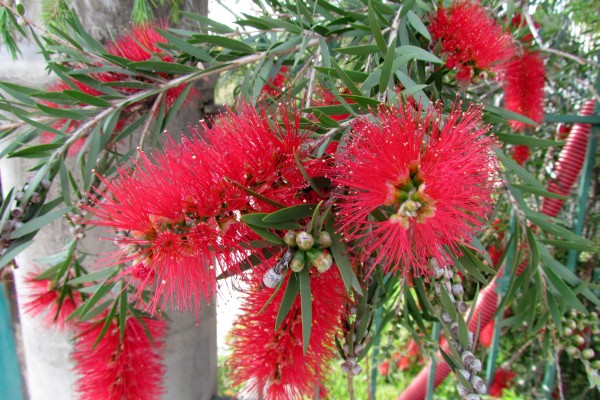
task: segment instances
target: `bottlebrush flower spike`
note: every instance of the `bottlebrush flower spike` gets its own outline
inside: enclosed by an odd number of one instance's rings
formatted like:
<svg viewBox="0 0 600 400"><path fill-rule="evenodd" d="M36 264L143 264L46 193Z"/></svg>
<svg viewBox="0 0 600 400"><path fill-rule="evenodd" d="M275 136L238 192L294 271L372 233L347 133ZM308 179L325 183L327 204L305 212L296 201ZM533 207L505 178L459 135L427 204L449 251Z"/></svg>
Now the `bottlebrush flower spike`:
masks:
<svg viewBox="0 0 600 400"><path fill-rule="evenodd" d="M512 159L520 165L523 166L529 157L529 147L524 145L518 145L513 148L513 150Z"/></svg>
<svg viewBox="0 0 600 400"><path fill-rule="evenodd" d="M476 77L483 71L490 70L496 70L515 53L511 35L504 32L498 23L488 16L483 6L478 1L464 0L453 1L450 8L439 8L436 14L431 17L429 29L434 39L440 42L442 51L446 56L446 64L448 68L458 70L457 79L466 84L471 78Z"/></svg>
<svg viewBox="0 0 600 400"><path fill-rule="evenodd" d="M104 321L80 324L78 334L75 339L73 358L75 362L75 371L79 377L76 383L76 388L81 400L159 400L163 391L162 381L165 370L162 361L162 353L167 325L165 321L161 319L127 317L123 340L120 342L120 331L117 321L113 320L105 334L99 342L95 344L104 325Z"/></svg>
<svg viewBox="0 0 600 400"><path fill-rule="evenodd" d="M122 37L107 46L107 53L117 56L136 62L146 61L156 57L165 62L173 63L174 59L158 46L159 43L167 43L167 40L158 33L154 27L148 24L143 24L134 27L130 34ZM166 91L166 97L167 105L171 106L187 86L183 84ZM186 101L189 101L199 96L197 89L192 89L189 93ZM118 80L127 80L130 78L122 74L118 74ZM163 23L157 27L167 31L168 26ZM168 77L168 74L160 74L164 77Z"/></svg>
<svg viewBox="0 0 600 400"><path fill-rule="evenodd" d="M300 114L294 110L288 110L283 104L279 107L277 115L270 114L264 110L257 110L249 104L239 104L235 112L230 110L219 117L210 129L204 122L195 132L203 139L197 142L197 153L206 152L208 146L212 160L216 175L220 177L222 190L227 193L227 208L232 211L236 210L243 214L249 212L270 212L275 210L272 206L243 192L239 187L232 186L225 178L278 202L289 206L303 202L303 198L298 196L300 191L308 186L298 168L294 157L296 153L301 161L308 156L307 146L302 146L309 140L306 131L300 131ZM277 122L277 117L281 118L281 122Z"/></svg>
<svg viewBox="0 0 600 400"><path fill-rule="evenodd" d="M62 296L63 287L56 286L56 281L48 279L36 279L37 274L29 274L25 279L25 285L27 289L26 302L23 306L24 311L29 315L33 316L44 315L43 324L46 328L55 327L59 330L63 330L69 323L66 321L69 316L81 303L81 297L78 292L67 288Z"/></svg>
<svg viewBox="0 0 600 400"><path fill-rule="evenodd" d="M430 273L429 260L432 256L442 263L450 261L450 255L446 249L456 253L459 244L464 243L481 225L490 209L496 161L491 151L496 141L485 134L489 128L481 123L481 109L472 106L464 113L456 103L447 119L442 119L442 105L438 103L430 106L423 117L421 107L406 106L399 109L380 108L379 114L374 115L375 123L364 120L355 126L350 144L340 156L336 167L330 173L336 183L346 188L346 193L341 196L337 217L347 240L360 242L366 255L376 254L376 264L380 263L385 271L422 274ZM381 211L383 220L374 221L370 214L376 210Z"/></svg>
<svg viewBox="0 0 600 400"><path fill-rule="evenodd" d="M516 373L506 369L498 368L495 373L494 378L488 390L488 393L491 397L500 398L502 397L502 392L511 386L514 379L517 375Z"/></svg>
<svg viewBox="0 0 600 400"><path fill-rule="evenodd" d="M203 300L210 301L216 290L215 259L221 259L228 249L222 249L221 228L215 218L220 212L222 199L216 190L217 186L207 163L186 151L184 144L168 146L164 153L155 155L155 163L143 154L133 173L131 169L120 169L118 178L111 181L102 180L106 187L93 201L93 205L85 208L94 218L86 223L93 225L109 227L123 233L115 241L121 250L116 256L118 263L132 262L133 266L122 274L135 278L132 282L140 293L150 288L152 292L148 311L154 311L158 305L163 305L168 302L178 309L197 308Z"/></svg>
<svg viewBox="0 0 600 400"><path fill-rule="evenodd" d="M232 355L228 361L232 371L232 378L234 385L246 384L245 391L263 395L265 400L286 399L301 399L314 394L328 370L327 364L335 355L334 337L343 314L346 297L344 285L336 268L320 273L312 268L310 281L312 296L312 328L308 350L304 352L303 347L300 297L296 298L289 313L276 332L275 323L284 292L292 272L288 272L282 287L268 303L273 291L261 286L264 269L255 269L251 278L251 287L242 308L243 314L238 318L233 331Z"/></svg>
<svg viewBox="0 0 600 400"><path fill-rule="evenodd" d="M276 97L282 94L283 85L287 78L288 66L282 66L277 74L273 77L265 84L261 90L261 95L265 96Z"/></svg>
<svg viewBox="0 0 600 400"><path fill-rule="evenodd" d="M507 64L503 74L503 82L505 107L509 110L528 117L539 124L543 121L544 113L544 100L545 70L544 62L538 52L533 52L525 51L524 55L515 57ZM510 123L511 128L516 131L524 131L527 125L522 121L511 120Z"/></svg>

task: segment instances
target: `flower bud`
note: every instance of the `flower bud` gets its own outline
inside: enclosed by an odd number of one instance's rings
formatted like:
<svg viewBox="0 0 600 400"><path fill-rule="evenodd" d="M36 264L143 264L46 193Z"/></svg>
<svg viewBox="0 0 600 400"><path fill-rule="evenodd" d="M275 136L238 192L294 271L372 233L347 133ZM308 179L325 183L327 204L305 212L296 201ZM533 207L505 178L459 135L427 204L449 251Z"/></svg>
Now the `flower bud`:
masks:
<svg viewBox="0 0 600 400"><path fill-rule="evenodd" d="M468 310L468 306L465 302L461 301L458 301L456 305L456 307L459 313L464 313Z"/></svg>
<svg viewBox="0 0 600 400"><path fill-rule="evenodd" d="M457 386L457 390L460 397L465 397L470 392L460 383L458 383Z"/></svg>
<svg viewBox="0 0 600 400"><path fill-rule="evenodd" d="M589 348L587 349L585 349L582 353L582 358L588 360L592 359L594 357L595 353L593 349Z"/></svg>
<svg viewBox="0 0 600 400"><path fill-rule="evenodd" d="M441 315L442 322L446 323L447 324L452 323L452 319L449 313L447 312L443 312Z"/></svg>
<svg viewBox="0 0 600 400"><path fill-rule="evenodd" d="M471 373L468 370L464 369L460 369L459 372L467 381L469 381L471 377Z"/></svg>
<svg viewBox="0 0 600 400"><path fill-rule="evenodd" d="M33 192L31 195L30 200L33 204L37 204L40 203L42 198L40 194L36 192Z"/></svg>
<svg viewBox="0 0 600 400"><path fill-rule="evenodd" d="M41 186L44 190L48 190L49 189L51 185L51 181L50 180L45 178L41 182Z"/></svg>
<svg viewBox="0 0 600 400"><path fill-rule="evenodd" d="M591 367L596 370L600 370L600 360L596 360L591 363Z"/></svg>
<svg viewBox="0 0 600 400"><path fill-rule="evenodd" d="M299 272L304 268L306 261L306 255L304 251L297 251L292 258L289 264L290 269L294 272Z"/></svg>
<svg viewBox="0 0 600 400"><path fill-rule="evenodd" d="M267 270L263 277L263 282L265 286L272 289L276 288L278 284L279 284L283 277L283 275L276 272L271 268L272 269Z"/></svg>
<svg viewBox="0 0 600 400"><path fill-rule="evenodd" d="M579 335L577 335L573 337L573 339L574 343L578 346L581 346L585 344L585 340L583 336Z"/></svg>
<svg viewBox="0 0 600 400"><path fill-rule="evenodd" d="M349 366L347 362L342 362L340 366L341 371L346 374L350 372L351 367Z"/></svg>
<svg viewBox="0 0 600 400"><path fill-rule="evenodd" d="M332 241L331 237L328 232L324 231L320 231L318 235L317 241L319 249L320 248L327 248L331 247Z"/></svg>
<svg viewBox="0 0 600 400"><path fill-rule="evenodd" d="M436 279L441 279L443 277L444 273L444 269L442 268L436 268L434 271Z"/></svg>
<svg viewBox="0 0 600 400"><path fill-rule="evenodd" d="M470 381L473 386L473 387L477 393L481 394L485 394L487 392L487 388L484 381L480 377L475 375Z"/></svg>
<svg viewBox="0 0 600 400"><path fill-rule="evenodd" d="M19 202L23 200L24 196L24 192L22 191L17 191L15 194L15 200Z"/></svg>
<svg viewBox="0 0 600 400"><path fill-rule="evenodd" d="M466 351L462 353L461 358L462 362L467 366L471 366L475 360L475 356L470 351Z"/></svg>
<svg viewBox="0 0 600 400"><path fill-rule="evenodd" d="M566 349L567 354L572 357L579 353L579 351L576 347L572 346L568 346Z"/></svg>
<svg viewBox="0 0 600 400"><path fill-rule="evenodd" d="M352 373L353 375L357 375L361 373L362 371L362 367L358 364L357 364L352 367Z"/></svg>
<svg viewBox="0 0 600 400"><path fill-rule="evenodd" d="M462 285L463 284L457 283L452 286L452 292L455 296L459 297L463 295L464 293L464 289Z"/></svg>
<svg viewBox="0 0 600 400"><path fill-rule="evenodd" d="M364 347L362 344L359 343L354 346L354 354L358 356L363 351Z"/></svg>
<svg viewBox="0 0 600 400"><path fill-rule="evenodd" d="M18 218L22 217L23 213L23 209L20 207L15 207L15 208L11 210L11 214L14 218Z"/></svg>
<svg viewBox="0 0 600 400"><path fill-rule="evenodd" d="M563 336L568 337L572 336L573 332L573 330L569 327L565 327L563 330Z"/></svg>
<svg viewBox="0 0 600 400"><path fill-rule="evenodd" d="M287 231L284 236L283 239L284 242L287 246L292 247L296 247L296 232L294 231Z"/></svg>
<svg viewBox="0 0 600 400"><path fill-rule="evenodd" d="M326 250L322 250L318 258L313 261L313 264L317 269L320 273L323 273L330 269L333 264L333 258L331 254Z"/></svg>
<svg viewBox="0 0 600 400"><path fill-rule="evenodd" d="M308 250L312 248L314 244L314 239L312 235L305 231L301 231L303 232L298 233L296 237L296 243L301 250Z"/></svg>
<svg viewBox="0 0 600 400"><path fill-rule="evenodd" d="M450 327L450 330L453 336L454 335L456 337L458 336L459 330L459 326L457 322L453 322Z"/></svg>
<svg viewBox="0 0 600 400"><path fill-rule="evenodd" d="M482 368L482 364L480 360L476 358L470 366L471 371L476 372L476 373L481 372Z"/></svg>
<svg viewBox="0 0 600 400"><path fill-rule="evenodd" d="M347 357L346 361L348 364L348 365L352 366L356 365L356 361L355 357L351 356Z"/></svg>

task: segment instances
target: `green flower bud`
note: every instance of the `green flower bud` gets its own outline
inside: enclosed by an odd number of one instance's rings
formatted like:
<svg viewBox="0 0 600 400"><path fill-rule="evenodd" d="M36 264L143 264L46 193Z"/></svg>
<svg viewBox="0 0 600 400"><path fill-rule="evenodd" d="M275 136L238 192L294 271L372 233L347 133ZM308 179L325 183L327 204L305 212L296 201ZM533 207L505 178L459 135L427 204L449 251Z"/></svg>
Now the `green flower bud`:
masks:
<svg viewBox="0 0 600 400"><path fill-rule="evenodd" d="M318 248L328 248L332 245L332 241L331 237L328 232L324 231L320 231L318 235L317 241L318 245Z"/></svg>
<svg viewBox="0 0 600 400"><path fill-rule="evenodd" d="M333 260L332 256L327 250L323 250L320 255L316 260L314 260L313 264L317 269L320 273L323 273L330 269L333 264Z"/></svg>
<svg viewBox="0 0 600 400"><path fill-rule="evenodd" d="M591 363L592 368L596 370L600 370L600 360L596 360Z"/></svg>
<svg viewBox="0 0 600 400"><path fill-rule="evenodd" d="M297 251L292 258L289 265L290 269L294 272L300 272L304 267L306 263L306 253L303 251Z"/></svg>
<svg viewBox="0 0 600 400"><path fill-rule="evenodd" d="M573 337L573 339L574 343L578 346L581 346L585 344L585 340L583 336L579 335L577 335Z"/></svg>
<svg viewBox="0 0 600 400"><path fill-rule="evenodd" d="M576 355L579 351L576 347L572 346L568 346L566 349L567 354L572 357Z"/></svg>
<svg viewBox="0 0 600 400"><path fill-rule="evenodd" d="M313 248L306 251L306 259L308 264L310 265L314 265L314 264L319 257L321 257L323 250L315 249Z"/></svg>
<svg viewBox="0 0 600 400"><path fill-rule="evenodd" d="M308 250L312 248L313 246L315 241L312 235L305 231L301 231L303 232L298 233L296 237L296 243L301 250Z"/></svg>
<svg viewBox="0 0 600 400"><path fill-rule="evenodd" d="M583 351L582 354L583 359L589 360L593 358L595 354L595 353L593 349L588 348Z"/></svg>
<svg viewBox="0 0 600 400"><path fill-rule="evenodd" d="M291 247L296 247L296 236L297 236L295 231L290 231L286 232L283 238L284 243L288 246Z"/></svg>
<svg viewBox="0 0 600 400"><path fill-rule="evenodd" d="M573 332L572 328L566 327L563 330L563 336L568 337L572 336Z"/></svg>

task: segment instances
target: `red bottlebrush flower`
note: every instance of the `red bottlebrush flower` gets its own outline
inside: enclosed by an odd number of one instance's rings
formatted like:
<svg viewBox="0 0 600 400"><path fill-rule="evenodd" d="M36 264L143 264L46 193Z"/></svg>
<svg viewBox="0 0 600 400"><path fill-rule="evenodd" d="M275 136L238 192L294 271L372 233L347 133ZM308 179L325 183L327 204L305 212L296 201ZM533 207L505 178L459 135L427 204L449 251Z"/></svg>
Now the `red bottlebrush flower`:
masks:
<svg viewBox="0 0 600 400"><path fill-rule="evenodd" d="M261 90L261 95L266 96L276 97L282 94L283 85L287 77L286 73L288 72L288 66L282 66L277 74L273 77L265 84Z"/></svg>
<svg viewBox="0 0 600 400"><path fill-rule="evenodd" d="M340 198L338 217L347 240L360 242L365 254L374 255L376 263L380 263L385 271L421 274L429 273L429 258L434 257L441 263L449 262L451 257L447 250L458 251L458 244L464 243L480 227L490 208L495 160L492 151L496 141L485 134L489 128L481 123L481 109L472 107L464 113L456 104L447 119L442 120L442 105L438 103L429 107L425 116L420 108L381 109L373 122L363 121L354 128L352 139L344 153L340 154L336 169L331 171L334 182L348 189ZM370 215L378 209L379 219L375 221Z"/></svg>
<svg viewBox="0 0 600 400"><path fill-rule="evenodd" d="M516 13L513 17L511 21L511 27L516 28L520 35L520 41L524 43L528 43L534 41L534 36L530 31L528 27L526 19L520 13ZM540 23L534 22L534 26L536 29L540 27Z"/></svg>
<svg viewBox="0 0 600 400"><path fill-rule="evenodd" d="M121 169L117 178L109 182L104 180L105 190L93 201L94 205L86 208L95 218L87 224L109 227L124 233L115 240L122 250L117 262L132 262L134 266L122 273L133 277L139 293L148 288L153 292L148 309L153 312L158 305L163 305L168 301L178 309L197 308L203 300L210 301L216 290L216 263L229 261L222 237L222 228L214 218L220 213L222 200L207 161L189 153L185 142L179 145L172 144L162 153L155 156L155 164L143 154L134 172L128 169Z"/></svg>
<svg viewBox="0 0 600 400"><path fill-rule="evenodd" d="M503 254L503 249L498 246L494 244L489 246L487 250L489 254L490 258L492 262L492 267L497 267L499 261Z"/></svg>
<svg viewBox="0 0 600 400"><path fill-rule="evenodd" d="M492 320L482 328L479 334L479 343L485 347L489 348L491 345L495 328L495 320Z"/></svg>
<svg viewBox="0 0 600 400"><path fill-rule="evenodd" d="M543 111L545 76L545 68L544 63L538 52L526 52L521 56L515 57L507 64L503 74L503 82L505 107L509 110L528 117L538 123L542 123L544 115ZM511 120L510 123L511 128L516 131L524 131L527 125L523 122Z"/></svg>
<svg viewBox="0 0 600 400"><path fill-rule="evenodd" d="M380 375L385 376L389 375L390 369L390 364L389 360L384 360L379 366L378 370Z"/></svg>
<svg viewBox="0 0 600 400"><path fill-rule="evenodd" d="M429 29L434 39L440 42L442 51L446 56L446 67L458 70L457 79L465 83L483 71L497 69L515 53L511 35L504 32L498 23L489 17L481 3L468 0L460 0L453 2L450 8L439 8L436 14L431 17Z"/></svg>
<svg viewBox="0 0 600 400"><path fill-rule="evenodd" d="M338 105L342 104L335 96L332 92L327 89L323 87L319 87L316 91L316 97L314 103L315 106L327 106ZM346 113L342 114L334 115L329 115L330 118L337 121L341 121L347 119L351 114ZM346 95L351 93L347 88L343 88L339 93ZM347 104L352 104L356 102L351 99L347 98L345 100Z"/></svg>
<svg viewBox="0 0 600 400"><path fill-rule="evenodd" d="M529 147L524 145L518 145L513 148L513 150L512 159L520 165L523 166L528 159L529 155Z"/></svg>
<svg viewBox="0 0 600 400"><path fill-rule="evenodd" d="M503 391L511 386L513 381L517 374L511 371L500 368L496 370L493 380L488 390L488 394L493 397L500 398Z"/></svg>
<svg viewBox="0 0 600 400"><path fill-rule="evenodd" d="M79 324L80 331L75 340L73 356L75 363L75 370L79 377L76 383L76 388L81 400L121 400L125 399L146 400L159 399L163 391L162 380L164 373L164 367L162 363L162 350L164 346L163 338L166 332L166 322L161 319L141 318L127 317L123 340L120 342L120 329L116 320L112 321L107 331L100 341L96 344L97 339L104 325L104 321Z"/></svg>
<svg viewBox="0 0 600 400"><path fill-rule="evenodd" d="M159 43L167 43L167 40L158 33L155 28L148 24L143 24L133 28L129 35L120 38L107 46L107 53L114 55L136 62L147 61L154 57L158 57L165 62L173 63L174 59L158 46ZM167 91L166 96L167 105L171 106L187 86L183 84ZM187 102L200 95L194 88L188 93ZM129 78L118 73L119 79L112 80L126 80ZM164 24L157 27L165 31L168 27ZM160 74L166 77L166 74Z"/></svg>
<svg viewBox="0 0 600 400"><path fill-rule="evenodd" d="M25 283L28 291L27 300L23 307L24 311L29 315L33 316L44 315L43 323L46 328L54 327L62 331L70 323L66 321L69 316L81 303L81 297L78 292L67 288L62 295L63 288L57 287L55 281L48 279L36 279L36 274L30 274L25 279Z"/></svg>
<svg viewBox="0 0 600 400"><path fill-rule="evenodd" d="M308 186L297 166L294 153L302 160L308 156L307 146L303 146L308 140L307 133L300 130L300 114L280 106L277 113L281 120L281 124L277 123L276 117L263 110L258 111L248 104L240 104L236 113L230 111L224 114L209 129L204 123L196 133L203 139L192 145L199 155L204 153L204 158L210 158L216 174L221 181L220 186L226 194L227 208L231 211L235 210L244 214L248 212L270 212L275 210L272 205L248 195L241 188L231 185L225 178L278 202L288 205L298 204L307 199L298 196L299 192ZM207 146L210 150L210 156L206 152Z"/></svg>
<svg viewBox="0 0 600 400"><path fill-rule="evenodd" d="M261 287L264 269L255 270L251 278L251 288L242 307L243 314L239 317L233 331L232 355L228 361L232 371L232 378L234 385L246 384L245 391L263 395L265 400L286 399L299 399L312 394L323 379L328 370L327 364L335 355L334 335L339 328L339 322L345 311L346 296L344 286L336 267L319 274L315 269L311 269L310 282L312 297L312 327L309 345L305 353L303 349L300 297L297 297L279 329L275 331L275 323L284 292L292 273L288 272L282 287L267 304L273 294L272 290Z"/></svg>
<svg viewBox="0 0 600 400"><path fill-rule="evenodd" d="M409 368L411 363L409 358L406 356L402 356L398 362L397 365L398 369L404 371L402 370L406 370Z"/></svg>

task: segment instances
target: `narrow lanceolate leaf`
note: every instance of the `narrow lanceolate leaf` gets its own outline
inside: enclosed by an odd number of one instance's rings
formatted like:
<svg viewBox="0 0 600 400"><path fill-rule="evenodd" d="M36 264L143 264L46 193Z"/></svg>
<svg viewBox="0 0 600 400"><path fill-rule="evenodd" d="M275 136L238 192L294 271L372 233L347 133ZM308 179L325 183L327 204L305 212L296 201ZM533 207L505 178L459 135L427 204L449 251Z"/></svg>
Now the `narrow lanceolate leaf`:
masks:
<svg viewBox="0 0 600 400"><path fill-rule="evenodd" d="M538 138L521 134L515 134L497 133L496 135L500 141L508 144L525 145L531 147L545 148L562 146L565 142Z"/></svg>
<svg viewBox="0 0 600 400"><path fill-rule="evenodd" d="M244 214L241 218L246 224L254 226L263 228L279 230L294 229L299 229L303 226L294 221L280 222L265 222L264 217L270 215L265 213Z"/></svg>
<svg viewBox="0 0 600 400"><path fill-rule="evenodd" d="M274 244L279 245L283 245L284 243L282 239L274 233L265 228L263 228L253 225L249 225L248 223L248 227L257 234L268 241Z"/></svg>
<svg viewBox="0 0 600 400"><path fill-rule="evenodd" d="M262 221L266 223L276 223L293 221L297 221L304 218L310 217L313 213L315 206L314 204L303 204L294 206L288 207L263 216Z"/></svg>
<svg viewBox="0 0 600 400"><path fill-rule="evenodd" d="M330 249L347 291L351 291L353 289L358 293L362 295L362 289L353 269L348 255L348 251L341 235L335 229L333 218L330 214L326 221L326 229L332 239L332 244Z"/></svg>
<svg viewBox="0 0 600 400"><path fill-rule="evenodd" d="M225 48L238 52L245 53L252 53L255 51L252 47L245 43L235 39L225 37L210 35L193 35L194 39L193 42L198 43L208 43Z"/></svg>
<svg viewBox="0 0 600 400"><path fill-rule="evenodd" d="M418 32L426 38L426 39L431 40L431 36L423 22L421 20L416 13L415 13L411 10L412 11L408 11L407 16L408 21L413 27Z"/></svg>
<svg viewBox="0 0 600 400"><path fill-rule="evenodd" d="M368 17L371 30L376 43L381 53L384 54L387 52L387 46L384 38L378 21L375 12L375 8L374 8L371 0L369 0L368 5Z"/></svg>
<svg viewBox="0 0 600 400"><path fill-rule="evenodd" d="M285 319L293 305L296 298L299 292L300 288L300 282L296 273L290 272L290 276L284 293L276 319L275 328L276 331L280 329L281 325Z"/></svg>
<svg viewBox="0 0 600 400"><path fill-rule="evenodd" d="M111 105L110 101L105 100L100 97L87 94L79 91L69 90L64 90L63 93L72 98L82 103L100 107L110 107Z"/></svg>
<svg viewBox="0 0 600 400"><path fill-rule="evenodd" d="M142 61L129 64L129 67L134 70L147 71L155 73L180 74L185 74L194 72L198 71L197 68L181 64L165 62L161 61Z"/></svg>
<svg viewBox="0 0 600 400"><path fill-rule="evenodd" d="M305 268L299 273L300 291L301 303L302 325L303 347L304 352L306 352L310 343L310 339L312 326L312 296L310 282L309 268Z"/></svg>
<svg viewBox="0 0 600 400"><path fill-rule="evenodd" d="M38 230L44 226L59 218L65 214L70 210L70 206L56 210L52 211L40 216L33 219L27 222L19 228L10 233L10 238L13 239L21 237Z"/></svg>
<svg viewBox="0 0 600 400"><path fill-rule="evenodd" d="M98 281L103 280L107 278L113 274L118 268L118 266L110 266L112 267L105 268L101 270L88 274L83 275L68 281L70 285L78 285L84 283Z"/></svg>
<svg viewBox="0 0 600 400"><path fill-rule="evenodd" d="M156 30L171 44L177 47L177 48L198 59L205 62L212 62L212 57L205 50L201 49L186 41L168 32L159 29Z"/></svg>

